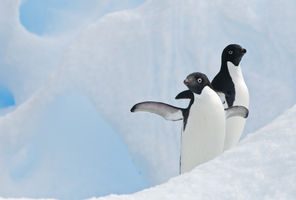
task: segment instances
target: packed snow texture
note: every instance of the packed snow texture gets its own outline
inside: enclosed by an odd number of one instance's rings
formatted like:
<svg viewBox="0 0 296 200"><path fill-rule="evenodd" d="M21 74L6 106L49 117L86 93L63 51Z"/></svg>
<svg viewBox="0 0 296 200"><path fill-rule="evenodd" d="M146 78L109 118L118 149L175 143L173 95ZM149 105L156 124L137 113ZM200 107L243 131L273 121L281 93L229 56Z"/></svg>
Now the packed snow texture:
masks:
<svg viewBox="0 0 296 200"><path fill-rule="evenodd" d="M43 164L50 161L51 157L45 157L46 162L41 159L32 159L30 148L41 141L41 134L48 136L52 133L46 132L52 125L58 123L53 116L60 114L60 100L65 105L79 102L80 112L85 106L93 111L88 117L107 128L106 134L112 135L109 145L114 146L116 141L126 150L122 162L134 174L130 181L135 181L131 190L136 191L144 187L162 183L178 173L179 143L181 124L164 121L156 116L145 114L131 114L129 110L133 104L145 100L156 100L184 107L188 102L174 101L175 94L185 89L181 81L190 73L196 71L205 72L211 80L219 70L221 52L225 46L231 43L238 43L248 50L241 63L242 70L250 93L250 115L247 121L245 133L253 132L269 122L285 110L295 104L296 91L296 56L295 36L296 2L291 0L277 1L228 1L216 0L212 1L200 0L179 1L165 0L161 1L149 0L138 8L113 13L89 22L88 26L82 25L67 33L56 36L37 36L27 31L19 22L19 12L20 0L0 0L0 84L10 89L14 95L16 106L5 111L0 118L0 195L11 196L46 197L50 198L97 195L95 187L90 191L78 191L71 179L65 179L66 183L49 176L56 171ZM238 148L226 153L220 158L197 169L192 173L173 180L158 189L169 187L172 183L180 184L179 192L182 188L181 183L194 180L198 181L194 186L199 187L202 179L195 179L201 175L225 185L225 178L234 184L218 189L216 184L205 186L210 191L203 191L202 195L212 191L214 195L235 188L234 195L247 195L253 195L243 191L255 190L257 194L268 191L275 195L277 189L267 181L268 188L257 190L253 185L263 188L264 177L252 166L273 160L271 165L261 167L277 179L278 195L293 195L292 184L287 183L295 180L295 176L275 176L279 173L286 173L285 166L276 160L286 156L295 156L273 151L273 157L257 156L268 152L266 146L275 149L276 139L291 145L293 139L273 133L249 136ZM52 139L52 147L39 147L45 151L54 152L56 143L67 146L73 138L68 132L68 137L63 137L64 130L78 130L75 141L93 131L84 124L84 131L79 131L79 123L66 123L74 113L66 109L64 115L65 123L60 123ZM249 182L252 178L236 179L230 172L233 166L227 165L228 161L233 164L240 163L246 167L237 170L238 176L243 171L257 180L263 179L257 183ZM53 163L62 168L57 163L70 152L66 148L57 155ZM99 143L93 151L101 152L105 150ZM76 151L80 150L88 154L84 146L77 146ZM54 189L66 185L64 193ZM288 146L283 145L283 152L289 152ZM67 164L75 166L76 158ZM83 120L83 116L78 113L78 121ZM190 192L190 186L184 186L184 190ZM100 127L96 129L100 139ZM39 192L33 189L41 185ZM80 144L88 143L86 138ZM106 168L96 168L100 172ZM282 130L289 129L292 123ZM44 153L36 158L48 155ZM146 195L145 191L137 195ZM138 180L141 186L137 189ZM97 163L90 166L98 167ZM210 171L211 167L217 171ZM116 179L109 186L116 183ZM86 165L91 158L86 160ZM252 151L253 146L257 147Z"/></svg>
<svg viewBox="0 0 296 200"><path fill-rule="evenodd" d="M107 197L97 198L97 200L168 200L195 200L199 199L204 200L212 199L231 200L250 199L255 200L280 199L291 200L295 199L296 195L295 183L296 179L295 167L296 165L296 150L295 146L296 140L296 105L265 127L245 137L237 147L227 151L221 156L205 164L198 166L190 172L180 176L170 179L167 183L130 195L111 195ZM88 200L96 200L96 198L92 198Z"/></svg>

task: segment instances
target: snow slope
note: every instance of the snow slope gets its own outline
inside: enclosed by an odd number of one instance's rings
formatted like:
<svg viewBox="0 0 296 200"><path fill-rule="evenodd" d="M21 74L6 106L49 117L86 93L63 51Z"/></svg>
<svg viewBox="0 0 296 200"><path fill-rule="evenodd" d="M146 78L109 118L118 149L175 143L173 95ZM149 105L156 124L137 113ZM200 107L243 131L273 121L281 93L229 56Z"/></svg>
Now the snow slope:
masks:
<svg viewBox="0 0 296 200"><path fill-rule="evenodd" d="M235 200L246 199L258 200L277 199L293 200L296 196L296 190L295 186L296 178L296 122L296 105L295 105L268 125L253 133L244 138L238 146L226 152L221 156L200 166L185 174L171 179L167 183L130 195L112 195L100 198L92 198L89 200L155 200L160 199L175 200L195 200L200 199L204 200L211 199L231 199Z"/></svg>

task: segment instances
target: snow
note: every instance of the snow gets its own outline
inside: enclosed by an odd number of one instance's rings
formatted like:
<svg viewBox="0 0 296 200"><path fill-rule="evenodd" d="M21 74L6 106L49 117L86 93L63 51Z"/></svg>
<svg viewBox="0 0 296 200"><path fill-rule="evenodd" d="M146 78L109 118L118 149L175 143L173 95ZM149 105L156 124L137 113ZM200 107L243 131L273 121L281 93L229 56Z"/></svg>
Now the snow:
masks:
<svg viewBox="0 0 296 200"><path fill-rule="evenodd" d="M142 114L134 115L129 112L132 105L143 100L156 100L179 106L185 105L189 102L174 101L175 95L186 88L181 82L190 72L199 71L206 73L211 80L220 68L220 56L224 47L230 43L238 43L249 51L242 60L241 66L250 94L250 115L247 121L245 132L246 137L238 147L226 153L221 157L196 169L193 173L173 179L166 185L151 189L165 192L164 188L174 183L180 186L176 192L183 190L190 194L190 187L201 187L202 179L194 179L201 174L214 182L203 182L205 188L199 195L222 195L232 194L239 198L249 197L255 194L267 199L273 197L288 198L293 196L293 186L290 182L296 179L292 171L290 177L285 176L292 168L285 158L290 156L293 163L293 149L291 145L296 137L287 138L288 132L293 125L280 120L280 124L273 123L275 127L282 128L277 134L271 130L260 129L256 134L246 135L257 130L270 122L284 111L295 104L296 95L295 90L296 54L295 2L291 0L277 1L267 1L243 0L238 3L234 0L195 1L149 0L136 9L110 13L94 20L93 15L96 9L84 18L88 22L74 29L57 30L64 34L59 35L39 36L27 31L19 22L21 0L1 0L0 11L0 84L12 93L16 105L1 111L0 126L0 196L57 198L61 196L95 196L106 195L96 193L99 189L94 188L84 193L74 187L73 179L65 178L65 182L55 178L45 183L43 179L51 170L50 165L45 167L39 158L53 152L56 144L62 149L52 163L58 167L53 177L57 177L65 170L55 162L73 150L74 143L69 142L70 133L65 134L64 130L77 130L76 140L83 137L86 132L97 131L99 127L93 126L94 130L88 128L87 119L98 123L104 127L96 136L97 141L104 132L109 138L109 145L120 144L125 154L121 158L122 164L128 167L133 175L129 182L140 183L139 188L132 187L124 192L135 192L146 186L151 186L165 182L178 173L179 143L181 124L168 122L151 115ZM58 116L62 107L66 107L67 103L63 98L72 99L70 105L74 105L78 97L77 118L71 123L58 123L53 116ZM99 165L93 161L87 148L76 148L84 155L72 160L69 164L82 162L81 170ZM42 136L51 138L49 147L40 147L41 156L31 155L30 147L39 151L36 145L42 142ZM236 169L226 164L228 163L244 165L234 173L245 179L236 179L231 172ZM66 120L71 122L74 106L67 110L62 110ZM64 186L68 193L54 193L52 188ZM196 184L182 188L181 182L197 180ZM90 112L84 120L83 108L89 108ZM96 145L96 152L105 151L101 145ZM270 153L267 149L276 149L280 144L281 150ZM276 163L267 168L268 159ZM92 175L86 174L80 177L87 180ZM110 162L122 155L117 152ZM277 183L271 184L271 177L276 178ZM212 185L217 180L223 187ZM260 167L266 171L262 179ZM111 186L117 182L113 179L109 179L114 181L105 186ZM53 137L49 130L55 126ZM90 140L82 140L81 144L85 145ZM176 194L171 188L168 195ZM43 185L39 192L34 188ZM44 157L45 161L50 161L50 157ZM146 195L145 191L135 195ZM113 174L111 169L105 174ZM84 132L79 129L83 124ZM226 190L234 193L222 193ZM69 137L58 137L64 134ZM243 176L245 172L250 178Z"/></svg>
<svg viewBox="0 0 296 200"><path fill-rule="evenodd" d="M166 183L131 195L112 195L100 198L92 198L88 200L153 200L162 199L174 200L180 199L193 200L200 199L204 200L211 199L236 199L252 199L256 200L269 199L282 199L289 200L295 199L296 191L294 184L296 180L295 168L296 164L296 150L295 146L296 140L296 105L295 105L268 125L249 135L241 141L237 147L225 152L222 156L197 167L188 173L171 179Z"/></svg>

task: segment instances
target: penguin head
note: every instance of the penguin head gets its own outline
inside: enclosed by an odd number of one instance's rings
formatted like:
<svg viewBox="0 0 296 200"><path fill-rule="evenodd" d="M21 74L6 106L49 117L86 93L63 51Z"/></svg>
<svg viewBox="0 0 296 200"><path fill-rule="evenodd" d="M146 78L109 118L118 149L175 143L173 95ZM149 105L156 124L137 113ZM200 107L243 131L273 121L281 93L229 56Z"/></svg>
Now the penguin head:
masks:
<svg viewBox="0 0 296 200"><path fill-rule="evenodd" d="M212 88L211 84L209 80L205 74L197 72L196 72L187 76L187 77L184 81L184 83L192 92L197 94L201 94L202 91L205 86L210 86L208 87Z"/></svg>
<svg viewBox="0 0 296 200"><path fill-rule="evenodd" d="M232 62L235 66L238 66L242 58L247 51L247 50L241 47L240 45L236 44L231 44L224 48L224 49L222 53L222 62L226 62L225 63L228 61Z"/></svg>

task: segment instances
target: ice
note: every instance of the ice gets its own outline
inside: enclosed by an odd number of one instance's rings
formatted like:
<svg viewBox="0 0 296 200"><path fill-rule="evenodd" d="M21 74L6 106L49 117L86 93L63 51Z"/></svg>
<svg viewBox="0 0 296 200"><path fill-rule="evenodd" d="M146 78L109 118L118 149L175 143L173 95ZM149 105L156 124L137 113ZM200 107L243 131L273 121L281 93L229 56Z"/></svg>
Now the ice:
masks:
<svg viewBox="0 0 296 200"><path fill-rule="evenodd" d="M15 96L17 105L12 108L1 109L0 129L0 195L5 196L22 197L22 196L38 198L45 197L52 197L64 199L82 199L93 195L100 196L112 193L131 193L147 187L147 183L141 172L135 164L131 155L126 145L117 132L97 111L89 97L79 91L68 92L64 90L60 93L53 88L52 81L48 80L51 73L59 68L57 64L63 56L65 50L73 38L77 37L77 30L70 30L70 36L61 35L54 37L42 37L31 34L20 25L17 18L20 1L3 1L0 7L3 18L9 19L1 21L4 28L0 32L1 47L0 62L0 79L9 89L4 88L1 92L1 100L8 106L6 102L9 97ZM120 3L121 7L126 3L133 4L131 0Z"/></svg>
<svg viewBox="0 0 296 200"><path fill-rule="evenodd" d="M8 89L0 84L0 109L3 108L5 108L11 106L15 104L13 95L12 94Z"/></svg>
<svg viewBox="0 0 296 200"><path fill-rule="evenodd" d="M20 21L24 26L29 31L38 35L53 35L64 34L71 31L85 28L89 24L96 21L103 16L109 13L114 12L119 10L135 8L147 0L110 0L106 1L98 0L88 0L82 2L78 0L45 0L41 1L37 0L25 0L20 7Z"/></svg>
<svg viewBox="0 0 296 200"><path fill-rule="evenodd" d="M0 7L0 81L14 96L16 106L6 111L0 119L0 195L13 196L12 188L20 183L12 178L26 174L30 169L26 163L34 164L24 156L32 142L32 138L37 138L49 129L50 123L55 121L52 117L48 122L42 120L46 112L60 96L72 93L86 99L80 108L91 104L92 112L99 116L100 122L107 122L119 139L121 144L127 148L125 164L135 168L133 172L141 171L139 179L151 186L162 183L178 174L179 144L181 124L164 121L156 116L144 114L133 114L129 112L133 104L146 100L156 100L184 107L188 102L174 101L175 95L186 88L181 82L190 72L199 71L206 73L211 80L220 68L220 58L223 48L230 43L239 43L248 50L242 61L241 65L250 94L250 115L247 121L245 134L252 132L267 124L285 110L295 104L296 95L295 72L296 57L295 36L296 28L294 28L296 3L291 0L277 2L248 0L238 2L234 0L194 1L149 0L138 8L111 13L98 19L93 19L75 29L60 35L40 36L28 32L19 22L19 14L20 0L2 0ZM222 170L207 177L214 180L216 176L228 169L225 163L228 155L239 154L238 161L249 155L241 156L240 151L247 153L247 148L251 148L253 143L247 145L243 142L240 146L225 154L220 158L197 169L197 174L203 167L220 165ZM244 187L248 189L253 183L243 180L235 179L237 193ZM29 176L25 176L21 183L30 188L39 183ZM76 123L62 123L57 131L76 129ZM269 165L273 174L286 172L282 165ZM256 174L252 167L254 160L249 160L243 171L247 173ZM284 177L277 184L281 198L285 181ZM35 190L24 192L28 197L37 195ZM231 171L226 171L224 175L233 181ZM246 138L245 142L260 137L254 135ZM213 191L216 185L209 185L206 192ZM58 115L58 107L54 106L52 115ZM51 198L51 190L45 188L49 195L41 196ZM268 141L270 136L266 134L261 134L267 137L259 141ZM267 190L274 194L277 190L272 187ZM289 196L291 187L287 187L287 199ZM258 187L263 188L262 182L257 182ZM60 156L66 156L69 152L65 151ZM274 160L280 158L274 152ZM39 168L33 168L32 171L37 173ZM295 180L292 175L287 181ZM57 136L51 140L57 142ZM268 158L262 157L263 163ZM230 185L226 191L232 190ZM58 185L58 179L53 181ZM12 167L15 171L10 174ZM247 196L252 194L240 193ZM41 175L38 180L42 182ZM94 189L91 194L96 194ZM97 151L103 150L97 147Z"/></svg>
<svg viewBox="0 0 296 200"><path fill-rule="evenodd" d="M63 94L54 99L42 113L36 123L38 124L33 130L29 138L29 142L17 155L12 157L13 161L9 169L9 175L11 178L11 183L6 182L6 187L13 189L10 193L0 188L1 194L13 194L14 196L41 197L47 196L62 199L81 199L89 197L90 194L100 196L112 193L130 193L138 191L147 187L144 179L140 172L135 165L124 143L110 126L96 111L92 103L84 96L73 94Z"/></svg>

